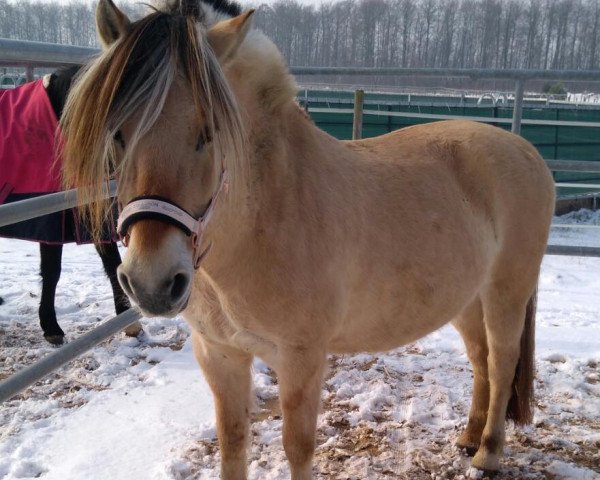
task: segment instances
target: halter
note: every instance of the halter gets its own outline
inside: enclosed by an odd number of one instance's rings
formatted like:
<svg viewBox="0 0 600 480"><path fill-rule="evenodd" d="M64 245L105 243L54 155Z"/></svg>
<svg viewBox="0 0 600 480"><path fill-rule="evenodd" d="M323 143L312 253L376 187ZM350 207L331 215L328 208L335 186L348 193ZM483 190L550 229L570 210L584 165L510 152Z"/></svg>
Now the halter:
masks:
<svg viewBox="0 0 600 480"><path fill-rule="evenodd" d="M158 220L175 226L182 230L186 235L191 237L193 253L193 261L194 269L198 269L201 262L209 251L212 245L208 245L204 250L200 250L203 234L212 216L217 199L223 190L227 190L228 180L226 170L221 170L219 185L215 193L211 198L207 207L203 214L197 219L176 204L165 197L150 195L136 197L127 204L120 213L117 225L117 231L126 247L129 241L129 228L135 223L144 219Z"/></svg>

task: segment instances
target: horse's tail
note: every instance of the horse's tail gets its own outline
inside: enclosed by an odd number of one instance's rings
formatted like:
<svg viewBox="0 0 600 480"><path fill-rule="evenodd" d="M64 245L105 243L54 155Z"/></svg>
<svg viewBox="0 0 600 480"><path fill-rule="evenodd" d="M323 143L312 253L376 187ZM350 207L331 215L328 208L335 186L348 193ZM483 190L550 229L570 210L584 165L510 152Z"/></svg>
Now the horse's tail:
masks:
<svg viewBox="0 0 600 480"><path fill-rule="evenodd" d="M535 365L534 360L535 332L535 321L537 298L537 286L526 307L525 321L520 344L520 354L516 369L512 387L512 394L507 407L506 418L512 420L517 424L522 425L531 423L533 417Z"/></svg>

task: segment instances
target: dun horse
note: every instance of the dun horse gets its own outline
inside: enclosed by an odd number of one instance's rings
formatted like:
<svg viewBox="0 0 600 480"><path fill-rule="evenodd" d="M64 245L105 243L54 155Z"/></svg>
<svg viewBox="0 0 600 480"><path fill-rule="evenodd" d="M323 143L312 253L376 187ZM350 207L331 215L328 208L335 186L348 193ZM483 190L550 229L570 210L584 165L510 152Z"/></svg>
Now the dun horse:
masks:
<svg viewBox="0 0 600 480"><path fill-rule="evenodd" d="M0 112L11 119L0 126L0 136L3 140L0 150L0 162L2 169L0 176L0 203L22 200L60 189L59 175L55 172L54 139L57 122L61 115L73 78L81 67L75 66L61 69L38 80L12 90L0 92ZM65 334L57 320L55 305L56 288L60 278L63 243L87 241L89 237L76 220L76 211L68 210L0 228L0 237L16 238L39 242L40 247L42 288L39 310L40 325L46 340L55 345L63 344ZM126 296L118 283L116 270L122 261L117 247L109 233L103 242L96 242L96 248L112 288L115 308L117 315L130 307ZM135 336L141 331L141 325L137 323L125 330L128 335Z"/></svg>
<svg viewBox="0 0 600 480"><path fill-rule="evenodd" d="M473 399L467 427L456 442L476 452L471 464L481 469L498 470L504 442L506 416L521 424L531 419L535 290L554 205L554 188L551 176L536 150L523 139L494 127L464 121L444 122L408 128L377 138L352 142L340 142L317 128L293 101L297 89L275 45L250 26L252 11L241 14L238 7L214 0L214 5L185 0L133 23L108 0L99 0L96 23L105 48L74 86L63 122L66 139L65 180L69 186L87 186L83 196L96 199L106 173L115 168L119 181L120 229L129 248L117 275L127 293L144 314L173 316L181 312L192 327L194 351L215 396L223 479L245 478L253 355L263 358L277 373L283 417L283 443L293 479L310 479L322 380L328 352L382 351L409 343L451 321L463 336L474 371ZM90 218L102 219L102 211L94 209Z"/></svg>

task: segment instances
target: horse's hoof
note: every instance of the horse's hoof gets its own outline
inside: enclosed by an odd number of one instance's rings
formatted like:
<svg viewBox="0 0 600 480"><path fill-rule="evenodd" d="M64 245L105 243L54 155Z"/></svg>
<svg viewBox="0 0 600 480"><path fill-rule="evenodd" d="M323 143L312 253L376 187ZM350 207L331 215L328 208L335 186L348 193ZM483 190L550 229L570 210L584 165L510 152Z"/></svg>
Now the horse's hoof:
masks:
<svg viewBox="0 0 600 480"><path fill-rule="evenodd" d="M45 340L47 341L51 344L57 346L63 345L64 343L64 335L44 335Z"/></svg>
<svg viewBox="0 0 600 480"><path fill-rule="evenodd" d="M485 472L486 476L490 476L494 473L498 471L500 467L500 455L492 453L482 448L475 454L471 463L472 467Z"/></svg>
<svg viewBox="0 0 600 480"><path fill-rule="evenodd" d="M125 332L126 336L132 337L136 337L141 333L144 331L140 322L135 322L135 323L129 326L125 329Z"/></svg>

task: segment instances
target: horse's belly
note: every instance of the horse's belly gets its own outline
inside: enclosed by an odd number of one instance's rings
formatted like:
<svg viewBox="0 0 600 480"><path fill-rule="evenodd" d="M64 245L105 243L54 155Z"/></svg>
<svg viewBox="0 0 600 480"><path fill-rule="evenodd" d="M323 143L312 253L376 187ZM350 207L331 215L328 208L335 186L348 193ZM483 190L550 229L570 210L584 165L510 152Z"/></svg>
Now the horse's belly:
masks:
<svg viewBox="0 0 600 480"><path fill-rule="evenodd" d="M476 295L475 289L466 292L462 292L447 301L446 308L429 309L425 308L417 308L413 305L407 305L407 301L399 300L393 304L382 307L373 305L371 313L365 312L360 315L351 315L343 322L343 326L331 340L329 346L330 351L336 353L350 353L364 351L372 352L389 350L415 341L436 330L456 317L460 312Z"/></svg>
<svg viewBox="0 0 600 480"><path fill-rule="evenodd" d="M411 320L397 317L380 318L376 317L350 323L344 334L338 335L331 340L328 350L333 353L341 353L374 352L385 351L405 345L417 340L436 330L452 319L445 316L430 317Z"/></svg>
<svg viewBox="0 0 600 480"><path fill-rule="evenodd" d="M361 288L343 296L349 300L343 305L338 326L328 346L334 352L378 351L387 350L412 342L439 328L453 319L477 296L485 281L493 257L482 242L479 246L460 256L456 253L446 257L441 253L429 262L415 264L409 261L393 264L387 269L382 265L379 277L369 283L369 288Z"/></svg>

